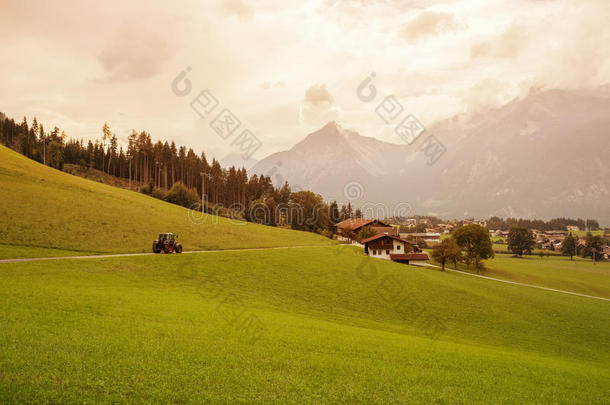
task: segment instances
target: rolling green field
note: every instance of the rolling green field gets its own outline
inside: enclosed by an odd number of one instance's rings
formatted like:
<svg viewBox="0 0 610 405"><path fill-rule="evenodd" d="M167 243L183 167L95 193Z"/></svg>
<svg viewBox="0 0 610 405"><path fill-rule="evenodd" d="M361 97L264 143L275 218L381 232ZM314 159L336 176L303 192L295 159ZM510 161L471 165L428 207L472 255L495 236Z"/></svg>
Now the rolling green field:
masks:
<svg viewBox="0 0 610 405"><path fill-rule="evenodd" d="M500 254L496 253L495 257L484 261L485 269L480 271L481 275L545 287L601 297L610 298L610 262L606 261L593 264L591 260L575 257L571 262L569 257L559 256L553 256L540 258L536 255L524 255L521 259L510 254ZM468 269L465 264L459 262L456 269L476 273L472 268ZM447 263L447 269L454 269L453 263Z"/></svg>
<svg viewBox="0 0 610 405"><path fill-rule="evenodd" d="M4 259L19 258L29 258L52 257L76 256L80 255L87 254L93 255L97 252L78 251L59 249L35 247L22 245L8 245L0 244L0 260Z"/></svg>
<svg viewBox="0 0 610 405"><path fill-rule="evenodd" d="M610 303L468 277L460 274L426 270L365 257L357 249L328 247L242 252L231 252L2 264L0 268L0 346L0 400L14 403L123 402L224 403L228 402L305 403L334 402L373 403L606 403L610 392Z"/></svg>
<svg viewBox="0 0 610 405"><path fill-rule="evenodd" d="M30 256L23 248L36 248L41 254L46 252L40 248L68 251L72 254L103 253L149 252L153 241L160 232L172 232L178 234L185 250L242 248L305 245L327 245L331 243L329 239L311 233L278 229L199 213L138 193L98 183L64 173L39 164L0 145L0 187L3 191L3 197L0 202L0 253L4 258ZM49 250L47 254L53 256L57 255L57 251Z"/></svg>
<svg viewBox="0 0 610 405"><path fill-rule="evenodd" d="M589 231L584 230L581 230L577 231L569 231L572 233L577 236L585 237L588 233L591 233L593 235L595 235L604 236L605 232L603 230Z"/></svg>
<svg viewBox="0 0 610 405"><path fill-rule="evenodd" d="M367 258L360 249L333 244L330 240L314 234L242 223L206 216L203 224L188 219L188 210L146 196L82 179L38 165L0 146L0 186L8 191L0 206L0 258L64 256L148 251L156 232L173 231L181 235L187 250L290 246L295 248L6 263L0 265L0 403L413 403L516 403L607 403L610 396L610 302ZM487 275L602 296L610 293L607 265L559 258L513 258L500 254L488 263Z"/></svg>
<svg viewBox="0 0 610 405"><path fill-rule="evenodd" d="M610 298L610 262L599 262L594 265L591 260L582 259L576 256L572 262L569 257L555 256L541 258L534 256L525 256L521 258L516 258L506 254L497 254L495 258L486 262L485 275L514 281L585 294Z"/></svg>

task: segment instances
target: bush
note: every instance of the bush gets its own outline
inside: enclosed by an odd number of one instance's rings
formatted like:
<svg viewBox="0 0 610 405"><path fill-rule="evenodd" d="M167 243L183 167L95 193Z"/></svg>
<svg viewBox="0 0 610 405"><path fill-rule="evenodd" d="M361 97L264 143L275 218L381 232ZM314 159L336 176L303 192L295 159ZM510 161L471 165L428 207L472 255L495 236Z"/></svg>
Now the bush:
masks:
<svg viewBox="0 0 610 405"><path fill-rule="evenodd" d="M151 196L158 199L165 200L166 198L166 192L162 189L158 188L154 188L151 194Z"/></svg>
<svg viewBox="0 0 610 405"><path fill-rule="evenodd" d="M199 202L199 197L197 193L193 190L189 190L183 183L177 182L172 187L166 195L164 199L168 202L179 205L189 208L195 204Z"/></svg>
<svg viewBox="0 0 610 405"><path fill-rule="evenodd" d="M427 242L422 238L417 238L416 241L417 246L421 249L428 249L429 247Z"/></svg>
<svg viewBox="0 0 610 405"><path fill-rule="evenodd" d="M153 191L153 187L152 184L146 184L140 188L140 192L147 195L151 195Z"/></svg>
<svg viewBox="0 0 610 405"><path fill-rule="evenodd" d="M318 229L318 233L332 240L334 235L332 231L324 229Z"/></svg>

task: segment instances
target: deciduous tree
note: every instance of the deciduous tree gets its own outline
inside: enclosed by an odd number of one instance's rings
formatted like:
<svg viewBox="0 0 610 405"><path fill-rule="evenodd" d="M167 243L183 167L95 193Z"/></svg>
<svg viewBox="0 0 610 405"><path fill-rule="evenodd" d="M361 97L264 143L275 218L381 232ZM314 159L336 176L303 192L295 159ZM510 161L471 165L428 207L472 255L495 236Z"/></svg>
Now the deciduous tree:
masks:
<svg viewBox="0 0 610 405"><path fill-rule="evenodd" d="M573 260L573 256L577 254L577 251L576 242L574 238L570 232L563 241L561 245L561 251L563 255L570 256L570 260Z"/></svg>
<svg viewBox="0 0 610 405"><path fill-rule="evenodd" d="M468 224L470 225L465 225L455 230L453 236L458 244L464 252L464 256L467 264L473 263L478 272L483 267L482 260L488 259L494 257L494 253L492 248L492 244L488 230L480 225L474 224Z"/></svg>
<svg viewBox="0 0 610 405"><path fill-rule="evenodd" d="M587 233L585 245L582 253L583 257L591 257L594 263L602 257L603 251L603 247L604 243L603 238L599 235L592 235L591 233Z"/></svg>
<svg viewBox="0 0 610 405"><path fill-rule="evenodd" d="M361 241L365 239L376 235L378 233L370 226L365 226L360 230L356 236L357 241Z"/></svg>
<svg viewBox="0 0 610 405"><path fill-rule="evenodd" d="M431 254L433 259L440 263L443 271L445 271L445 264L449 261L454 262L455 265L462 255L460 246L457 243L454 238L446 238L440 243L434 247Z"/></svg>
<svg viewBox="0 0 610 405"><path fill-rule="evenodd" d="M509 232L509 234L507 238L508 248L514 254L521 256L525 253L530 254L535 245L535 241L533 233L529 230L524 228L512 228Z"/></svg>

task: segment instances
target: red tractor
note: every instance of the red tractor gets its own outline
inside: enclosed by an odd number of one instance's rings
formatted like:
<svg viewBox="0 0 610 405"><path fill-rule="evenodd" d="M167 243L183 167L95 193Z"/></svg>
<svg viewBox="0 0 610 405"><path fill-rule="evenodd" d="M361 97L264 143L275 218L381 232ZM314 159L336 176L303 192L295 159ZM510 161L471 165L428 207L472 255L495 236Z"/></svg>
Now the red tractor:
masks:
<svg viewBox="0 0 610 405"><path fill-rule="evenodd" d="M181 244L176 241L177 236L172 233L160 233L158 239L153 242L153 253L171 253L175 252L181 254L183 249Z"/></svg>

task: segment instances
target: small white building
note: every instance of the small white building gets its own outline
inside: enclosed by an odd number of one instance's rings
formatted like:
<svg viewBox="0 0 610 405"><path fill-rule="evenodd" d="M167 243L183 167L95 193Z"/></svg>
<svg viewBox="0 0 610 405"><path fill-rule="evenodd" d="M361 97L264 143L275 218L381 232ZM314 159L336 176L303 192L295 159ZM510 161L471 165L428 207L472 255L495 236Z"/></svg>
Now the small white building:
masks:
<svg viewBox="0 0 610 405"><path fill-rule="evenodd" d="M416 249L414 245L408 241L393 235L383 234L379 234L363 240L360 242L364 245L365 253L372 257L404 263L416 262L420 262L429 260L428 254L419 250L414 252Z"/></svg>

